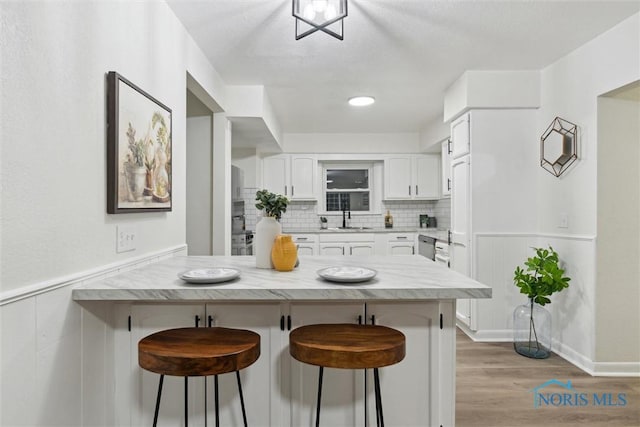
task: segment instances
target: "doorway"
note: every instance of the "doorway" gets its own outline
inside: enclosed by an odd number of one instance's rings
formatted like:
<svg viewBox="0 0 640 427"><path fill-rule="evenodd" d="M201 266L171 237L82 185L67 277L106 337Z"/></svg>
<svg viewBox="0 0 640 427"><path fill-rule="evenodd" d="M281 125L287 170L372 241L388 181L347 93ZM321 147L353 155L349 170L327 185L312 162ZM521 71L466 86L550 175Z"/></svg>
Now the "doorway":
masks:
<svg viewBox="0 0 640 427"><path fill-rule="evenodd" d="M597 342L595 358L597 362L637 362L640 358L640 251L640 80L600 96L598 102L597 204L596 285L596 334Z"/></svg>

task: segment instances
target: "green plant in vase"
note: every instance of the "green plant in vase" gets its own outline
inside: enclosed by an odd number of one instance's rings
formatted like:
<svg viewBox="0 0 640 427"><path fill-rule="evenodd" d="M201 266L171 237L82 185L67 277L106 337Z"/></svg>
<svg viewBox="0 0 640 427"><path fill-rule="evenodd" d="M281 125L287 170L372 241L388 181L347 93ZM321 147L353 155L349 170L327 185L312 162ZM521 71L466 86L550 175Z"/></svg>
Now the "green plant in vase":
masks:
<svg viewBox="0 0 640 427"><path fill-rule="evenodd" d="M259 210L264 210L268 217L274 217L278 222L281 218L282 214L286 212L289 201L287 197L273 193L265 189L256 192L256 202L255 207Z"/></svg>
<svg viewBox="0 0 640 427"><path fill-rule="evenodd" d="M569 286L570 278L564 275L565 271L560 267L558 254L550 245L548 249L540 248L534 248L536 255L527 259L524 269L519 266L514 271L514 283L529 299L529 303L516 308L514 312L514 348L518 353L528 357L537 358L545 358L550 355L551 339L551 320L549 312L541 307L551 302L549 298L553 293L561 291Z"/></svg>

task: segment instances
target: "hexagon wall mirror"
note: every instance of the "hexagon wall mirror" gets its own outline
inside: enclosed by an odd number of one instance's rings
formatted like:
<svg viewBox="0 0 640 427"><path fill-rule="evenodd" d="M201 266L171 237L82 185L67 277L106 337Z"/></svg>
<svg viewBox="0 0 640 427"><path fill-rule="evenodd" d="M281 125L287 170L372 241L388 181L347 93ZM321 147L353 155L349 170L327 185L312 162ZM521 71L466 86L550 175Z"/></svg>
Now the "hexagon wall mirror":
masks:
<svg viewBox="0 0 640 427"><path fill-rule="evenodd" d="M570 165L577 160L577 126L572 123L558 117L556 117L541 137L541 146L540 163L543 168L558 178Z"/></svg>

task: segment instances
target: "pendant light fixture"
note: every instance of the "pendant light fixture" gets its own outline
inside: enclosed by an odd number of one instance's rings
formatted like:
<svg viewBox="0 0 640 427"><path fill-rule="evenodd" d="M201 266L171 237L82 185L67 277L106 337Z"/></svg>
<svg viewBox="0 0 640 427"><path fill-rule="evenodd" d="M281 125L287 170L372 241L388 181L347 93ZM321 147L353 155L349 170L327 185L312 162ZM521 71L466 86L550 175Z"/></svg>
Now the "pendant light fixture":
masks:
<svg viewBox="0 0 640 427"><path fill-rule="evenodd" d="M317 31L321 31L343 41L343 20L347 15L347 0L292 0L292 13L295 19L295 23L296 41Z"/></svg>

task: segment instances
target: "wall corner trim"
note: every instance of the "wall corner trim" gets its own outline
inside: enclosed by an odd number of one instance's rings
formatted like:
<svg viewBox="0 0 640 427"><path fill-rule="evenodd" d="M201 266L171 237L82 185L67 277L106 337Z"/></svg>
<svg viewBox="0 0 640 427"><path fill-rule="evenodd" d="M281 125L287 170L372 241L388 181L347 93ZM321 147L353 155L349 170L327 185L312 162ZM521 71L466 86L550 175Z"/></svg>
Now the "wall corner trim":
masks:
<svg viewBox="0 0 640 427"><path fill-rule="evenodd" d="M12 303L60 288L73 285L77 285L85 281L99 278L106 275L116 273L121 269L134 267L139 264L143 264L160 261L162 258L171 257L187 250L187 244L182 244L161 250L94 268L69 275L48 280L16 289L0 293L0 307Z"/></svg>

